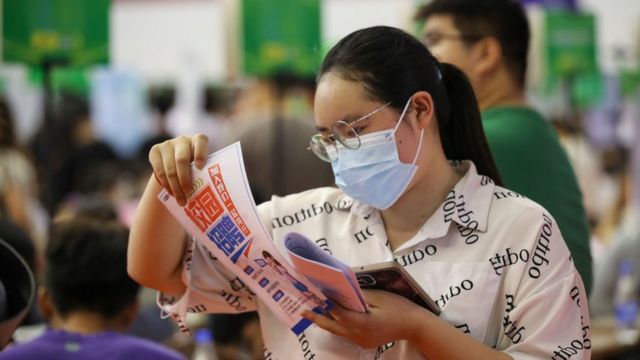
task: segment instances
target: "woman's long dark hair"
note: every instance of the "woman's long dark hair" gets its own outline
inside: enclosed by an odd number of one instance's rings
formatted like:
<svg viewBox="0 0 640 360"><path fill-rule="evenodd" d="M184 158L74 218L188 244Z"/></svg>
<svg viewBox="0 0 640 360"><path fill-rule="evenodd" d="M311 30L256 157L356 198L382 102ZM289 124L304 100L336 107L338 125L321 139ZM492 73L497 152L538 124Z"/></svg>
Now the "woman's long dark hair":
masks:
<svg viewBox="0 0 640 360"><path fill-rule="evenodd" d="M329 71L336 72L344 79L356 81L362 85L369 96L384 103L391 102L392 107L401 110L410 96L419 91L428 91L433 99L440 132L440 136L445 155L449 160L472 160L476 166L478 173L490 177L498 185L502 184L501 179L487 143L482 126L480 112L475 95L467 78L458 68L452 65L438 62L422 43L409 34L399 29L385 26L376 26L356 31L345 37L334 46L326 56L319 72L319 78Z"/></svg>

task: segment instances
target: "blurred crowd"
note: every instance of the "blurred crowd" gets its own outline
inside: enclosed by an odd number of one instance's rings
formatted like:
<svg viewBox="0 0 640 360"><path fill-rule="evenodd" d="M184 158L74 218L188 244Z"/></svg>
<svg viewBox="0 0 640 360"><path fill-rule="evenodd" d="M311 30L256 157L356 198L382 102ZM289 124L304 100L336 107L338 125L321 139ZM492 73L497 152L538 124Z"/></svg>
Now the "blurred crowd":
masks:
<svg viewBox="0 0 640 360"><path fill-rule="evenodd" d="M147 156L152 145L180 135L192 135L200 131L209 137L211 153L237 140L241 141L246 168L256 203L265 201L275 194L282 195L316 187L333 185L333 176L329 165L319 161L306 149L309 137L315 133L312 111L314 79L283 75L227 87L201 87L196 95L197 101L185 102L178 88L170 86L152 86L145 90L145 105L153 126L144 138L136 139L139 148L123 157L117 149L118 144L98 135L94 118L95 108L90 96L63 91L47 102L42 125L28 141L20 141L16 135L12 104L5 98L0 98L0 209L2 229L0 236L21 253L31 268L38 284L47 277L45 261L50 229L55 224L87 218L129 226L142 191L151 174ZM215 327L216 342L223 344L220 353L228 358L259 358L263 355L256 315L230 317L221 315L205 319L195 319L196 327L208 326ZM193 345L190 338L177 333L171 319L160 319L154 292L144 289L139 293L140 313L127 332L155 341L165 342L187 354ZM32 338L43 330L46 319L33 302L29 313L14 336L15 341L22 342Z"/></svg>

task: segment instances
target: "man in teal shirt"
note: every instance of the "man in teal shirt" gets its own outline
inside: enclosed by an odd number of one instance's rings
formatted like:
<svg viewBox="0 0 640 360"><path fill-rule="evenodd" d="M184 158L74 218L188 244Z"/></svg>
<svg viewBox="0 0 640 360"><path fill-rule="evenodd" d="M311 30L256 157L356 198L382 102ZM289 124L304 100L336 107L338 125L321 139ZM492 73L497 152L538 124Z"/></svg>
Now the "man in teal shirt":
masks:
<svg viewBox="0 0 640 360"><path fill-rule="evenodd" d="M589 245L589 230L581 194L577 180L566 153L560 144L554 129L543 117L528 105L525 98L525 77L530 36L527 18L520 4L512 0L434 0L419 9L416 19L424 23L422 41L440 61L454 64L464 71L473 85L482 113L484 130L495 161L505 186L537 202L547 209L556 220L571 252L574 263L582 278L588 294L591 289L592 263Z"/></svg>

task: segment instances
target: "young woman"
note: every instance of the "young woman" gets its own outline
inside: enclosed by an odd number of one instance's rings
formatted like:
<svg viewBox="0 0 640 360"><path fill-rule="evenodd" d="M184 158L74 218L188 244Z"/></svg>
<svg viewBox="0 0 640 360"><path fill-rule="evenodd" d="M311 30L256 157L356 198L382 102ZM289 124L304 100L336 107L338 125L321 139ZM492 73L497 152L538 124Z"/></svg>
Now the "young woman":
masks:
<svg viewBox="0 0 640 360"><path fill-rule="evenodd" d="M268 359L347 359L370 358L399 359L541 359L586 359L590 357L589 318L584 288L555 222L542 207L496 184L499 179L481 128L479 111L469 83L456 67L439 63L418 40L400 30L387 27L373 27L354 32L339 42L327 55L319 73L315 104L317 132L309 146L320 159L331 162L338 188L320 188L272 200L258 206L264 222L280 250L284 233L298 231L321 243L331 253L352 266L394 260L403 265L443 310L439 317L401 297L382 291L366 291L370 313L355 313L339 307L326 316L308 312L305 316L317 323L297 338L245 289L230 286L231 275L211 260L200 246L184 241L184 231L155 197L162 187L169 189L182 205L191 186L189 164L192 160L201 168L206 152L207 139L200 135L177 138L155 146L148 155L158 180L150 179L132 229L129 256L129 271L141 284L161 290L162 305L168 312L202 303L209 312L259 311ZM191 246L190 265L183 269L182 260L186 248Z"/></svg>

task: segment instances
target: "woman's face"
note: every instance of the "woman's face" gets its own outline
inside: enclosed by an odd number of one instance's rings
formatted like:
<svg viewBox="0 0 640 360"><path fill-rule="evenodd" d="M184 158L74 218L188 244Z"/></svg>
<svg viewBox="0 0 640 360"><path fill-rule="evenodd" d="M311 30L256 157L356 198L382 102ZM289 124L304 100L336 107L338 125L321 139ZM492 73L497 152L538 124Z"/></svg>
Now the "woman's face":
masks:
<svg viewBox="0 0 640 360"><path fill-rule="evenodd" d="M326 136L332 134L331 127L335 122L342 120L347 123L360 118L370 113L385 104L381 101L372 99L365 94L364 90L360 84L354 81L346 80L333 73L329 72L322 76L317 87L314 108L316 127L319 134ZM411 163L416 155L420 133L415 127L410 125L411 119L415 116L411 104L396 132L397 145L400 160L405 163ZM354 130L360 135L391 129L395 127L400 116L400 112L389 106L353 125Z"/></svg>

